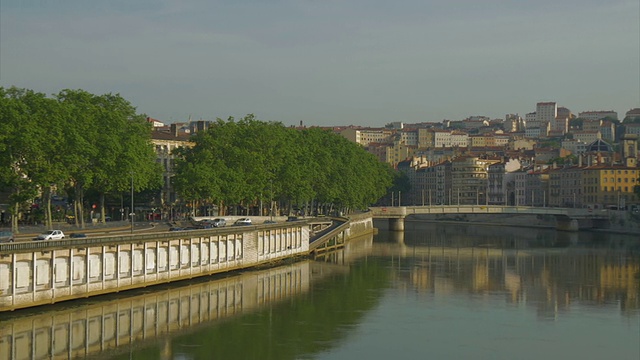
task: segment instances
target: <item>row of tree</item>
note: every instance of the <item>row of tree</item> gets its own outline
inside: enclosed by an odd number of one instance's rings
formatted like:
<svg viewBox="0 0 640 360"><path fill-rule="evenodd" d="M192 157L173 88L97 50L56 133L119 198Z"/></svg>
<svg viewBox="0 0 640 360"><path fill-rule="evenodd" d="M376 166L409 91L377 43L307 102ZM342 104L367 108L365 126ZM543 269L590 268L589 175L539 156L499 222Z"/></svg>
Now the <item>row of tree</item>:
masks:
<svg viewBox="0 0 640 360"><path fill-rule="evenodd" d="M151 128L144 115L136 113L136 109L118 94L95 95L82 90L64 90L51 96L25 89L0 87L0 191L8 195L13 230L17 231L20 214L28 211L37 197L44 212L44 222L47 227L52 227L52 195L63 195L71 199L76 225L84 227L87 194L91 194L91 203L97 200L100 206L96 210L105 220L105 196L118 197L132 189L138 192L145 190L159 192L162 185L162 166L157 162L151 139ZM220 210L236 204L246 208L264 204L313 204L341 210L365 208L386 194L392 184L395 172L359 146L334 133L317 128L299 130L284 126L280 123L259 121L251 114L237 121L230 117L227 121L218 119L204 132L198 132L192 138L192 146L177 150L178 158L172 180L179 197L186 201L218 205Z"/></svg>
<svg viewBox="0 0 640 360"><path fill-rule="evenodd" d="M384 196L392 184L394 171L386 164L382 163L360 146L334 133L318 128L307 128L300 130L284 126L280 123L259 121L251 114L237 121L231 118L226 121L219 119L210 126L206 132L197 133L192 139L194 146L182 148L175 168L174 185L177 192L186 200L203 200L224 209L231 205L241 205L245 208L262 204L272 212L272 204L279 204L283 206L302 205L315 211L321 206L327 211L336 210L346 211L365 208Z"/></svg>
<svg viewBox="0 0 640 360"><path fill-rule="evenodd" d="M13 230L17 231L20 214L29 211L34 199L40 198L40 206L44 211L44 220L47 227L52 226L51 201L52 194L64 194L73 199L75 218L79 226L84 226L84 197L87 190L98 192L100 199L100 213L104 216L104 194L123 192L130 188L132 176L137 190L159 187L162 169L155 161L155 153L150 144L151 129L144 115L139 115L130 103L117 94L95 95L82 90L64 90L50 97L45 94L26 89L12 87L0 89L0 189L8 194Z"/></svg>

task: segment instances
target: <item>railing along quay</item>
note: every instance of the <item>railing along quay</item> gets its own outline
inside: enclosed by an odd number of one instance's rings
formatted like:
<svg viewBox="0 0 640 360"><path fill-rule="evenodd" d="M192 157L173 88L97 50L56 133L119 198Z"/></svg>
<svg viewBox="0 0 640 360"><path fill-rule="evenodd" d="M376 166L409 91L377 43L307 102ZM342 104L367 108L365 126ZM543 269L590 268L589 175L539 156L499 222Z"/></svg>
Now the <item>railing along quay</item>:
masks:
<svg viewBox="0 0 640 360"><path fill-rule="evenodd" d="M263 265L342 247L354 226L360 231L373 230L372 218L367 215L352 222L345 218L323 218L316 221L310 219L284 223L244 226L233 226L210 229L146 233L72 239L37 241L28 241L0 244L0 311L13 310L176 281Z"/></svg>

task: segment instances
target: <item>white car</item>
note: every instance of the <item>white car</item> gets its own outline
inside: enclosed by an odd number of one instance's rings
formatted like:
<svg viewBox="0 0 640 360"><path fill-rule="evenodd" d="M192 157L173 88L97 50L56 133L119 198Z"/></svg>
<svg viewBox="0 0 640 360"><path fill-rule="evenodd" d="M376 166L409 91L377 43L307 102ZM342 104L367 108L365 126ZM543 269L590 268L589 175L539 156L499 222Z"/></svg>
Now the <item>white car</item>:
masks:
<svg viewBox="0 0 640 360"><path fill-rule="evenodd" d="M34 240L60 240L65 238L65 237L64 233L60 230L50 230L38 235Z"/></svg>
<svg viewBox="0 0 640 360"><path fill-rule="evenodd" d="M240 218L235 221L234 225L237 226L252 225L252 222L250 218Z"/></svg>

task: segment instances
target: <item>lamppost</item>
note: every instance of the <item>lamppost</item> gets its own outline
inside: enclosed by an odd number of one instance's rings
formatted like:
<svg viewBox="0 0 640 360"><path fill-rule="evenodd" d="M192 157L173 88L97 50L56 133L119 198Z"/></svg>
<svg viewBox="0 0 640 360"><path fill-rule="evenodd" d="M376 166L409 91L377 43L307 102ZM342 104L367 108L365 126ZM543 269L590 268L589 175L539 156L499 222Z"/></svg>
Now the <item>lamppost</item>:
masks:
<svg viewBox="0 0 640 360"><path fill-rule="evenodd" d="M270 207L269 211L270 217L270 221L273 221L273 182L271 178L270 180Z"/></svg>
<svg viewBox="0 0 640 360"><path fill-rule="evenodd" d="M131 211L129 215L131 216L131 234L133 234L134 226L134 218L135 214L134 209L134 183L133 172L131 172Z"/></svg>

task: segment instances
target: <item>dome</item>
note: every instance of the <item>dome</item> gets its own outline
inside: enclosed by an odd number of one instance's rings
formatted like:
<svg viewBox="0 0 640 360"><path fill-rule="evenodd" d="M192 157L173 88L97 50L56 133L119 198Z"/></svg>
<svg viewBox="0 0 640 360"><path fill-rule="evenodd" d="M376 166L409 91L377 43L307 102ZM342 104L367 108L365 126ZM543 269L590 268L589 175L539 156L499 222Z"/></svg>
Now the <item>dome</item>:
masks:
<svg viewBox="0 0 640 360"><path fill-rule="evenodd" d="M599 139L586 146L586 152L613 152L613 149L611 145L604 141L600 139Z"/></svg>

